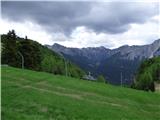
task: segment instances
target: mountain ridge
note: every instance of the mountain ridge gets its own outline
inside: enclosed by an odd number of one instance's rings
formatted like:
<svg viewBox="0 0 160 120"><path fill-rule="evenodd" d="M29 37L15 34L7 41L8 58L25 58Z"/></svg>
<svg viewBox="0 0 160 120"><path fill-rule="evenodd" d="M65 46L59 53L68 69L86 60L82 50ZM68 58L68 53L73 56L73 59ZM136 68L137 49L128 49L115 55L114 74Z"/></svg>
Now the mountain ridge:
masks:
<svg viewBox="0 0 160 120"><path fill-rule="evenodd" d="M120 82L120 75L122 71L127 82L126 81L127 84L132 82L133 81L133 77L140 63L145 59L151 58L155 56L159 56L160 54L160 39L157 39L157 40L150 44L144 45L132 45L134 46L124 45L115 49L109 49L102 46L100 47L77 48L73 48L67 47L57 44L55 44L51 46L47 45L47 47L60 54L63 54L65 57L81 67L83 69L86 71L90 71L91 72L96 76L100 75L101 74L105 76L112 83L119 84ZM113 74L116 74L117 77L114 78ZM121 70L122 67L125 70Z"/></svg>
<svg viewBox="0 0 160 120"><path fill-rule="evenodd" d="M55 43L52 45L45 44L44 46L50 46L57 45L62 46L66 48L75 48L79 49L92 48L103 48L107 49L112 50L123 47L127 46L131 47L132 46L136 47L140 46L144 46L153 44L158 43L160 42L160 38L158 39L157 39L151 43L143 45L131 45L125 44L119 47L111 49L104 46L103 45L98 47L84 47L80 48L76 47L69 47L62 45L58 43Z"/></svg>

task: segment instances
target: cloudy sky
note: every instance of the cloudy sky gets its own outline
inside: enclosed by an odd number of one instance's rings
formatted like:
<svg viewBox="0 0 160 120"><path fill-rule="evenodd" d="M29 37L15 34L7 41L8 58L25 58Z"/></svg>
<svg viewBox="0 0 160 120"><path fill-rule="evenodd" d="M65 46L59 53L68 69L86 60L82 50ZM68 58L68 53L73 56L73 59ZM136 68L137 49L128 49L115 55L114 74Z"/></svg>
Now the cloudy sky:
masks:
<svg viewBox="0 0 160 120"><path fill-rule="evenodd" d="M119 3L118 0L98 1L85 1L81 2L77 1L60 1L62 2L54 1L50 1L46 2L42 1L2 1L1 4L0 34L6 33L10 30L14 28L18 36L25 37L26 34L30 39L36 40L42 44L51 44L58 43L70 47L79 47L77 48L86 47L93 47L104 46L108 48L115 48L125 44L132 45L140 45L149 44L160 37L160 5L159 0L141 0L141 2L128 2L131 0L122 0Z"/></svg>

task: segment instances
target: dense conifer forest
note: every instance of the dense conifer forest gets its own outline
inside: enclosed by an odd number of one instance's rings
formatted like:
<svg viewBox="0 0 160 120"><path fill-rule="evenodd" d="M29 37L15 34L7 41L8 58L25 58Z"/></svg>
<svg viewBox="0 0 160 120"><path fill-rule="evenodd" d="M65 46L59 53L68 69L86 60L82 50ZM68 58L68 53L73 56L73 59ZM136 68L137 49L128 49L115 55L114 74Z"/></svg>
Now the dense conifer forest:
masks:
<svg viewBox="0 0 160 120"><path fill-rule="evenodd" d="M61 56L35 41L28 39L27 36L25 38L21 38L17 36L14 30L10 31L5 35L1 35L2 50L2 54L1 58L2 60L2 64L6 64L10 66L21 68L29 69L39 71L43 71L55 74L65 75L73 77L81 78L84 74L85 72L77 66L64 58L65 57Z"/></svg>

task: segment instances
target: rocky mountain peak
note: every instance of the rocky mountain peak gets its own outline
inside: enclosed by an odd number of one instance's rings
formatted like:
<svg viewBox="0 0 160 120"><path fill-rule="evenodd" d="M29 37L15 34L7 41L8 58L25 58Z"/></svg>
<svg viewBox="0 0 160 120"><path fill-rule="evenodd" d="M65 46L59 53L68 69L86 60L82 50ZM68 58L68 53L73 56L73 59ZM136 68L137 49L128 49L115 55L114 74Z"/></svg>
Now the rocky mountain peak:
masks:
<svg viewBox="0 0 160 120"><path fill-rule="evenodd" d="M120 73L123 71L124 76L126 81L126 83L130 83L133 75L137 68L141 60L153 57L154 56L160 56L160 39L159 39L152 43L153 44L138 46L140 45L135 45L131 46L125 45L115 49L108 49L102 46L100 47L77 48L70 48L57 44L52 45L54 46L47 46L47 47L60 54L63 54L64 56L65 57L73 62L78 65L85 70L94 73L95 76L101 74L108 78L110 81L111 82L118 83L120 82L116 80L120 80ZM121 66L123 66L123 70L122 70ZM114 73L114 77L113 75Z"/></svg>

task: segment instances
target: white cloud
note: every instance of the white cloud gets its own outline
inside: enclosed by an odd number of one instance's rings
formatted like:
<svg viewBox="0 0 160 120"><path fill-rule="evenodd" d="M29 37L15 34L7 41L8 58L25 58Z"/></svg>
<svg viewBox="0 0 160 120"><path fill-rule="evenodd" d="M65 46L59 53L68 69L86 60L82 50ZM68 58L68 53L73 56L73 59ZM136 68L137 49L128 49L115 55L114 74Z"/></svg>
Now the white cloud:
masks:
<svg viewBox="0 0 160 120"><path fill-rule="evenodd" d="M68 40L60 41L56 41L56 42L65 46L72 47L80 48L85 47L94 47L101 46L104 41L106 41L106 35L104 33L96 34L93 30L89 29L85 28L87 27L81 26L79 28L78 26L75 30L74 29L72 33L68 38ZM109 41L107 46L110 46L111 42L110 44L111 41Z"/></svg>
<svg viewBox="0 0 160 120"><path fill-rule="evenodd" d="M51 35L45 31L44 31L42 27L35 23L28 21L26 21L22 23L15 22L7 20L8 19L2 20L1 18L0 25L2 29L0 29L0 34L5 34L10 30L14 29L15 30L17 35L24 38L27 35L28 38L33 40L37 41L42 44L52 44L52 35Z"/></svg>
<svg viewBox="0 0 160 120"><path fill-rule="evenodd" d="M160 38L160 24L156 22L153 22L153 19L157 20L158 19L159 21L160 16L155 16L149 21L144 24L131 24L131 29L128 31L122 34L109 34L101 33L97 34L93 31L84 27L85 26L78 27L73 31L70 37L70 41L61 42L57 42L59 43L66 46L71 47L93 47L104 46L108 48L116 48L126 44L131 45L143 45L152 43L155 40L159 38Z"/></svg>
<svg viewBox="0 0 160 120"><path fill-rule="evenodd" d="M42 27L37 24L30 21L29 20L22 23L15 22L4 19L0 21L0 26L4 29L0 29L0 34L2 34L7 33L7 32L12 29L16 29L15 30L18 36L23 37L26 35L31 39L35 40L42 44L49 44L51 45L56 42L65 46L72 47L76 47L80 48L85 47L93 47L104 46L108 48L115 48L125 44L132 45L142 45L151 43L155 40L159 38L160 38L160 20L160 16L154 16L151 20L143 24L130 24L131 28L127 32L120 34L95 33L92 29L87 28L84 26L80 26L73 30L71 35L67 37L62 33L49 33Z"/></svg>

